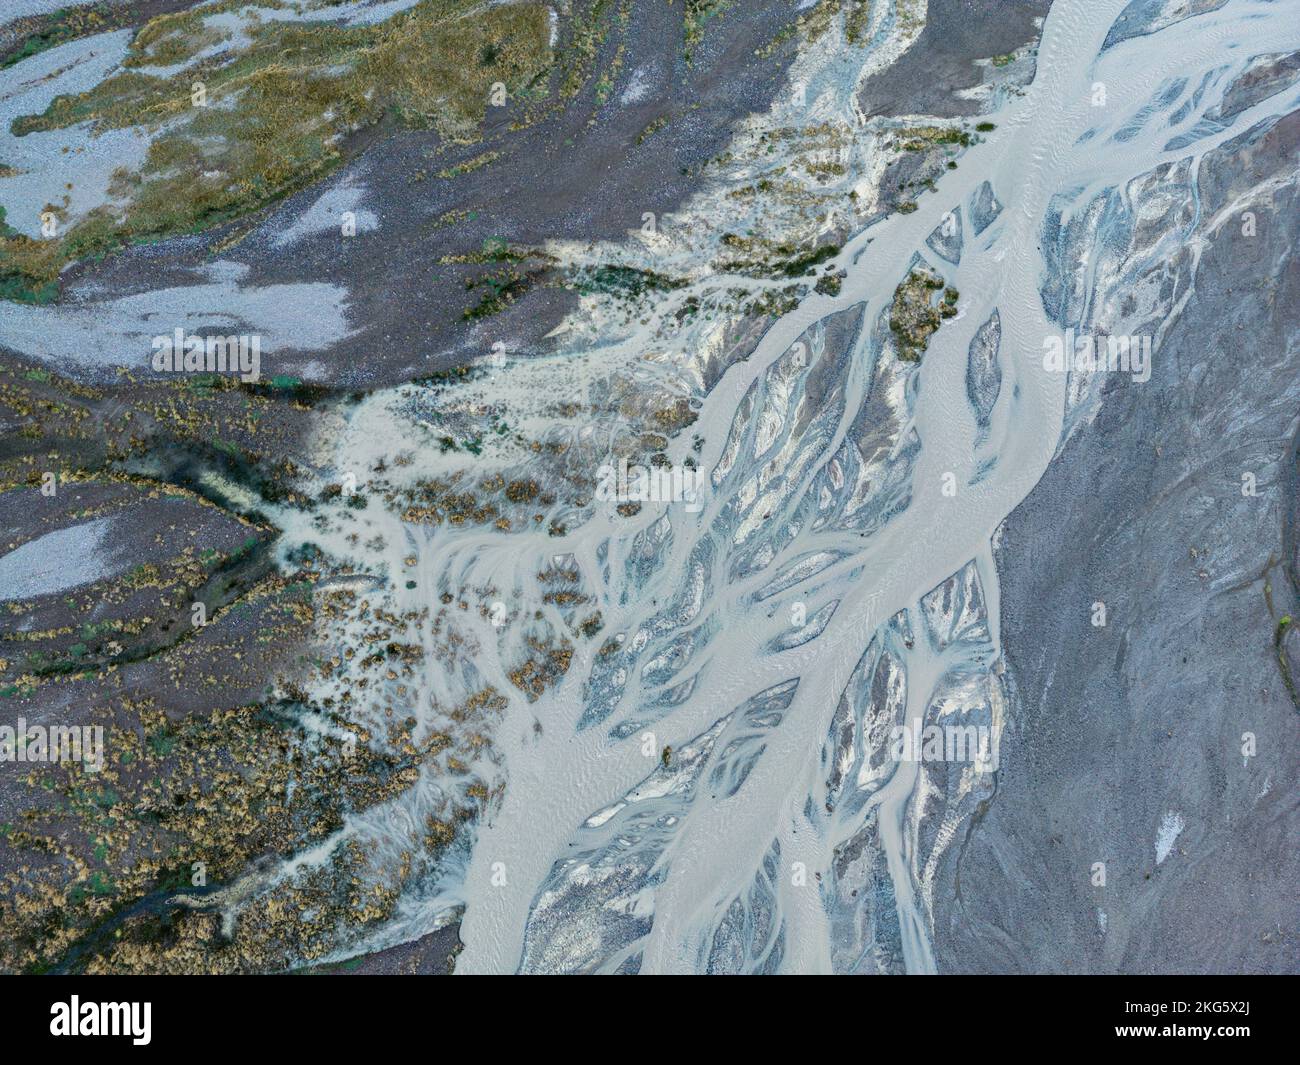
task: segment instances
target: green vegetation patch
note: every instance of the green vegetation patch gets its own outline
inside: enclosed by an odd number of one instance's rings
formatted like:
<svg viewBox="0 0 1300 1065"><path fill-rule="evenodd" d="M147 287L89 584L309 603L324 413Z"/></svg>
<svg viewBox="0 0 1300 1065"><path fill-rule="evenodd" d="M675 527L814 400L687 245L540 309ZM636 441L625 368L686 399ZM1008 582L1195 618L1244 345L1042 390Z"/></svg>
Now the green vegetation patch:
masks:
<svg viewBox="0 0 1300 1065"><path fill-rule="evenodd" d="M732 0L684 0L683 24L684 28L684 56L687 62L691 61L695 49L702 40L706 24L719 15L732 4Z"/></svg>
<svg viewBox="0 0 1300 1065"><path fill-rule="evenodd" d="M894 131L902 150L910 152L922 151L934 146L951 145L966 147L971 144L971 135L963 129L939 127L904 127Z"/></svg>
<svg viewBox="0 0 1300 1065"><path fill-rule="evenodd" d="M262 208L328 173L341 162L346 137L385 118L407 127L437 129L446 139L467 141L476 136L494 85L519 88L547 70L552 62L547 6L530 2L484 7L469 0L426 0L378 25L349 26L254 19L245 24L249 43L201 60L198 55L226 35L205 23L207 16L246 7L246 0L222 0L192 10L154 18L135 35L123 70L85 93L57 97L42 114L21 116L11 124L15 136L91 122L96 129L140 128L155 135L139 173L118 169L109 188L116 205L94 210L60 238L35 241L11 230L0 234L0 296L39 302L57 295L57 273L71 260L108 253L128 243L204 231ZM185 68L165 78L148 73L151 66L180 64ZM280 0L259 0L262 8L286 7Z"/></svg>
<svg viewBox="0 0 1300 1065"><path fill-rule="evenodd" d="M945 319L952 317L957 313L958 291L946 286L943 279L928 269L919 267L913 269L896 289L890 313L890 327L895 340L898 357L903 361L920 362L931 338Z"/></svg>
<svg viewBox="0 0 1300 1065"><path fill-rule="evenodd" d="M760 236L743 237L734 233L724 233L721 239L722 246L743 257L721 263L719 267L720 272L741 273L751 276L776 279L812 276L816 268L839 254L842 245L828 244L805 250L789 242L774 242Z"/></svg>
<svg viewBox="0 0 1300 1065"><path fill-rule="evenodd" d="M633 299L637 298L651 291L669 291L683 286L685 281L653 272L626 266L607 265L582 271L576 283L576 290L584 295L602 294Z"/></svg>
<svg viewBox="0 0 1300 1065"><path fill-rule="evenodd" d="M127 13L121 9L115 10L105 3L93 3L61 9L52 13L20 20L16 26L18 43L0 59L0 69L4 69L51 48L85 36L116 28L122 24Z"/></svg>

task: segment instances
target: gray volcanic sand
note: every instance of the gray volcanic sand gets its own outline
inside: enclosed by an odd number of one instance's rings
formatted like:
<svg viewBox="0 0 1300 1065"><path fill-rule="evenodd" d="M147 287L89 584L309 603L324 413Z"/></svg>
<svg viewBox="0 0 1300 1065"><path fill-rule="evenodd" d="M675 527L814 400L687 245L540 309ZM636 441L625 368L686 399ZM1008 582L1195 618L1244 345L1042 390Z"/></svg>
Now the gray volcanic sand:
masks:
<svg viewBox="0 0 1300 1065"><path fill-rule="evenodd" d="M958 98L958 92L976 85L980 80L973 60L1011 53L1038 35L1035 20L1045 17L1051 5L1049 0L929 0L925 27L915 44L894 63L866 80L858 97L866 115L928 115L952 117L976 114L979 109L975 101Z"/></svg>
<svg viewBox="0 0 1300 1065"><path fill-rule="evenodd" d="M458 936L459 925L452 924L413 941L336 964L328 964L301 970L308 975L449 975L461 945Z"/></svg>
<svg viewBox="0 0 1300 1065"><path fill-rule="evenodd" d="M1293 256L1300 200L1294 182L1257 204L1258 236L1247 238L1232 218L1211 239L1200 262L1194 298L1153 356L1153 378L1143 385L1116 379L1095 422L1082 424L1025 502L1009 517L999 549L1003 645L1016 700L1012 725L1003 739L997 792L935 890L935 946L940 972L1295 972L1297 965L1294 886L1300 880L1294 776L1300 760L1297 714L1272 650L1277 619L1296 610L1294 539L1297 411L1300 407L1300 351L1293 319L1280 311L1300 304L1300 271ZM1292 113L1261 135L1257 127L1205 156L1200 172L1202 217L1210 217L1253 186L1293 172L1300 113ZM1089 615L1097 599L1107 606L1108 625L1094 628ZM1242 496L1242 472L1258 477L1258 496ZM1106 862L1107 885L1092 887L1092 865ZM1243 733L1255 734L1258 754L1243 758Z"/></svg>

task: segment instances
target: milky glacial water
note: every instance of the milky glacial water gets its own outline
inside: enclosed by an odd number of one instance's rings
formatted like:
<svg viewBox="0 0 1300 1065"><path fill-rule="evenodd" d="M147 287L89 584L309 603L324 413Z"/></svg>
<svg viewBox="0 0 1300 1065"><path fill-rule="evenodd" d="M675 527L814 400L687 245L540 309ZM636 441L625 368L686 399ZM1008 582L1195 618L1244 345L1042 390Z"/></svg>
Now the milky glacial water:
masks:
<svg viewBox="0 0 1300 1065"><path fill-rule="evenodd" d="M970 761L934 764L889 758L890 729L932 723L975 725L997 734L1014 720L1014 697L1004 677L993 547L999 525L1037 483L1071 424L1095 399L1088 382L1043 368L1043 338L1093 319L1126 279L1109 247L1135 217L1167 219L1148 256L1168 255L1197 209L1194 172L1204 151L1297 103L1294 86L1225 120L1215 117L1230 84L1256 57L1300 48L1294 4L1237 1L1181 22L1159 17L1160 4L1125 5L1113 0L1058 0L1045 24L1035 81L989 117L998 125L906 215L892 216L852 238L836 260L848 273L837 297L814 295L771 325L750 357L731 366L707 393L701 375L662 359L642 368L648 381L699 401L703 506L648 505L630 520L596 506L559 533L406 524L373 501L354 518L365 536L381 535L355 580L361 594L408 621L424 652L420 681L400 696L423 732L458 726L448 708L486 683L509 697L467 778L487 782L493 795L473 832L406 884L394 920L348 949L348 954L409 940L459 916L464 945L457 972L934 972L932 909L937 870L993 787L997 771ZM354 816L339 834L272 874L281 879L326 861L342 840L365 841L378 869L406 855L422 821L454 803L464 781L427 770L404 797ZM508 679L524 639L572 626L538 575L557 568L569 572L605 622L598 640L576 642L563 679L529 702ZM942 324L917 370L893 358L887 313L896 287L919 255L960 292L958 315ZM381 443L406 437L428 469L441 462L408 405L411 390L368 399L339 431L335 470L365 482ZM509 369L499 387L532 394L656 341L651 326ZM472 589L503 608L504 626L472 610L457 619L454 641L434 597ZM313 540L345 558L348 546L330 530L289 527L289 539ZM578 433L592 455L611 428L598 420ZM1155 310L1171 316L1188 293L1176 292ZM855 122L851 94L839 106Z"/></svg>

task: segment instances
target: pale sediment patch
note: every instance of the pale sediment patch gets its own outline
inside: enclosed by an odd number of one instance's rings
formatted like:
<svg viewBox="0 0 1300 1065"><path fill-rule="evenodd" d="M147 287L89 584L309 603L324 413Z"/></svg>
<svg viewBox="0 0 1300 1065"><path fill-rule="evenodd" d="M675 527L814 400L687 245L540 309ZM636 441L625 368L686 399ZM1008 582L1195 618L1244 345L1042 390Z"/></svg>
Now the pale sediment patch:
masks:
<svg viewBox="0 0 1300 1065"><path fill-rule="evenodd" d="M258 334L261 338L264 372L274 375L276 352L321 350L350 335L345 312L347 293L342 287L321 282L240 287L229 279L211 283L152 290L112 300L47 307L8 303L0 305L0 333L9 347L62 370L73 367L112 376L118 367L142 371L151 368L153 338L180 329L193 334Z"/></svg>
<svg viewBox="0 0 1300 1065"><path fill-rule="evenodd" d="M111 174L120 167L138 168L145 158L150 139L132 130L92 132L90 123L17 137L10 132L12 121L24 115L42 114L57 96L87 92L114 72L126 56L133 30L125 29L70 42L29 58L7 72L5 80L13 87L0 94L0 162L11 169L10 176L0 178L0 206L5 209L5 224L32 238L41 238L41 215L48 204L63 210L60 231L89 211L107 202Z"/></svg>
<svg viewBox="0 0 1300 1065"><path fill-rule="evenodd" d="M1160 865L1169 855L1177 838L1186 827L1181 813L1172 811L1165 814L1158 829L1155 843L1156 857L1156 864Z"/></svg>
<svg viewBox="0 0 1300 1065"><path fill-rule="evenodd" d="M113 561L100 550L115 518L101 518L56 530L28 542L0 557L0 600L6 601L50 595L88 584L114 573Z"/></svg>
<svg viewBox="0 0 1300 1065"><path fill-rule="evenodd" d="M293 244L310 235L330 231L343 231L344 225L350 223L357 234L377 230L380 221L375 212L360 207L366 190L352 176L348 176L337 184L326 190L290 224L271 239L275 247L282 248Z"/></svg>

